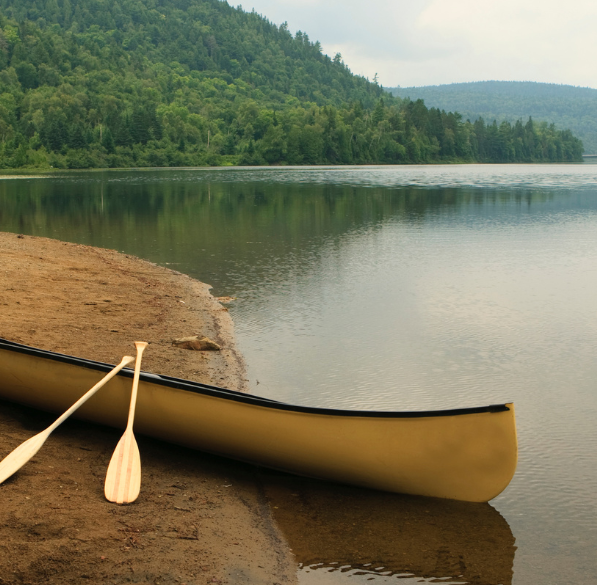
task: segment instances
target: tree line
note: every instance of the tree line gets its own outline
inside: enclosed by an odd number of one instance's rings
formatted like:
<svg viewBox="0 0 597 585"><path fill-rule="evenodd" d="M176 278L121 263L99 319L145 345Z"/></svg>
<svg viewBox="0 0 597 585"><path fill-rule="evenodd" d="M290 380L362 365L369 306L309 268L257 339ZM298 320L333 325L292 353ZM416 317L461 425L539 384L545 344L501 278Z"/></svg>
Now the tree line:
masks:
<svg viewBox="0 0 597 585"><path fill-rule="evenodd" d="M213 0L0 0L0 166L4 168L34 167L77 168L107 167L296 164L386 164L448 162L553 162L582 160L582 143L569 132L533 120L487 124L481 120L466 122L459 114L426 107L423 101L394 98L376 83L351 73L339 54L330 59L305 33L290 34L286 24L277 26L259 15Z"/></svg>
<svg viewBox="0 0 597 585"><path fill-rule="evenodd" d="M428 106L449 110L456 110L473 121L482 116L486 120L508 121L514 124L519 118L526 119L530 116L535 120L543 120L555 123L559 128L568 128L582 140L586 153L597 153L597 89L578 87L568 85L528 82L484 81L485 82L459 83L435 86L396 88L389 90L397 97L414 99L423 99Z"/></svg>

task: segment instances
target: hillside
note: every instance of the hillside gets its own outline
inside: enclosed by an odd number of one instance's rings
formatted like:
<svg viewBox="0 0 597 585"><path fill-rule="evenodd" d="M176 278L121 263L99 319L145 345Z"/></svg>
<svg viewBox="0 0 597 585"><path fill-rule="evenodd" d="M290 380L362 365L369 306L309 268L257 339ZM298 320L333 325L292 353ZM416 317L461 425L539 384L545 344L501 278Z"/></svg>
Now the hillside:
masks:
<svg viewBox="0 0 597 585"><path fill-rule="evenodd" d="M332 59L322 53L320 45L301 32L291 36L286 25L277 26L256 13L248 13L215 0L0 0L0 168L49 167L67 168L244 164L339 164L457 162L571 161L580 159L583 145L569 132L538 124L490 126L467 124L459 115L430 109L420 102L401 102L377 85L351 73L339 55Z"/></svg>
<svg viewBox="0 0 597 585"><path fill-rule="evenodd" d="M537 121L546 121L559 127L569 129L583 141L586 153L597 154L597 89L543 83L525 82L484 81L486 82L463 83L435 86L396 88L390 90L394 95L402 98L423 99L428 107L435 107L449 111L458 110L464 118L473 121L481 117L487 122L507 120L512 123L521 118L525 120L531 117Z"/></svg>

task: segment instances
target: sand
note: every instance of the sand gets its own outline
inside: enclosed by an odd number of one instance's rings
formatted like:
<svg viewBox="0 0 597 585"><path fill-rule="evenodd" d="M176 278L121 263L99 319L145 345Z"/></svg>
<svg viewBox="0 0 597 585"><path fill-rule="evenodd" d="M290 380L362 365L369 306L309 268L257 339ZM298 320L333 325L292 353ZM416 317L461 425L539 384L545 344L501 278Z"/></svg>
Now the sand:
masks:
<svg viewBox="0 0 597 585"><path fill-rule="evenodd" d="M37 456L0 487L0 584L81 583L200 584L209 583L296 583L295 560L274 521L256 468L138 436L143 475L141 496L132 506L111 505L103 498L103 481L108 462L123 431L70 420L53 433ZM134 354L133 340L149 341L143 360L144 370L242 390L246 389L245 365L234 343L233 323L225 306L209 294L209 286L176 272L114 251L41 238L0 233L0 337L45 349L116 364L124 354ZM0 401L0 458L56 419L53 415ZM223 347L221 351L191 351L172 346L172 339L194 335L206 336Z"/></svg>

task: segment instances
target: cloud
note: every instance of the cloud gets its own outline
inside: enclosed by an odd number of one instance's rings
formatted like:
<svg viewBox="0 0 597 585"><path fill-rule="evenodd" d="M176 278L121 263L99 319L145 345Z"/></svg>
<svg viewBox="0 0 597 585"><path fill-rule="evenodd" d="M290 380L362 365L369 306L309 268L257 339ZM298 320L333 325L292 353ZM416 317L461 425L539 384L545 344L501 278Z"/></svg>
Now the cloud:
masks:
<svg viewBox="0 0 597 585"><path fill-rule="evenodd" d="M366 2L351 0L253 0L245 9L253 8L277 24L287 21L291 31L303 30L312 41L319 40L325 52L330 55L340 52L352 72L372 78L377 71L381 83L386 86L422 85L493 79L540 81L597 87L597 67L593 64L597 49L597 2L593 0L571 0L565 3L558 0L370 0Z"/></svg>

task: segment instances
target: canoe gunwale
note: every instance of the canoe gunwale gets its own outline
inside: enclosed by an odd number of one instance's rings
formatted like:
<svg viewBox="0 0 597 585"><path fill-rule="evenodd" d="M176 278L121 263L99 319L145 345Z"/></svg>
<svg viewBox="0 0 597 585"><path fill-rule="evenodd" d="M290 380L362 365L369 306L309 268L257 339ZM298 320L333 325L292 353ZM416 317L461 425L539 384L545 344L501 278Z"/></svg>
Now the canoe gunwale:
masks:
<svg viewBox="0 0 597 585"><path fill-rule="evenodd" d="M386 411L333 409L290 404L263 397L188 380L145 372L141 372L140 379L142 381L192 393L205 395L266 408L310 414L315 414L331 416L377 418L420 418L453 416L473 414L505 412L511 410L507 403L476 407L426 411ZM41 349L0 338L0 349L24 354L42 359L47 359L105 373L113 369L113 365ZM133 378L133 369L125 368L117 375L122 377Z"/></svg>

